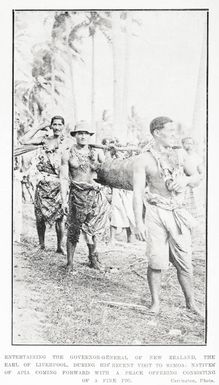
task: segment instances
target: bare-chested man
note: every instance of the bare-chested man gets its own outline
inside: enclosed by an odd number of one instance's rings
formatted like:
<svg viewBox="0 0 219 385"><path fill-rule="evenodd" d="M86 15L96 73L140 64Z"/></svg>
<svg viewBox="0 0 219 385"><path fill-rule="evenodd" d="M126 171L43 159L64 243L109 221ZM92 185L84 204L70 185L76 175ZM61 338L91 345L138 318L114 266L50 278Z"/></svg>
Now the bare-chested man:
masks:
<svg viewBox="0 0 219 385"><path fill-rule="evenodd" d="M147 251L149 260L147 276L152 299L151 308L151 313L158 313L160 308L161 273L163 269L168 269L169 259L176 268L178 279L184 294L187 308L199 314L200 313L195 304L193 289L193 279L191 253L191 229L194 224L194 219L183 207L184 191L186 186L194 186L198 184L200 180L200 175L197 170L187 156L184 150L180 149L174 149L176 130L173 121L166 117L160 117L153 120L150 125L150 131L154 139L154 143L149 151L136 157L133 168L133 189L134 191L133 202L136 224L136 235L139 240L147 241ZM146 207L146 227L142 217L142 212L143 202ZM147 190L144 190L147 182Z"/></svg>
<svg viewBox="0 0 219 385"><path fill-rule="evenodd" d="M73 258L75 250L81 231L84 233L89 252L90 267L101 270L104 268L100 264L96 250L96 236L105 230L108 219L109 208L109 204L103 194L99 185L94 180L96 177L96 167L105 160L102 152L92 149L88 144L90 136L93 135L87 122L82 120L75 127L74 131L71 131L71 135L76 139L76 143L71 147L70 151L63 156L60 176L61 180L63 203L64 212L68 214L67 221L67 266L71 271L73 268ZM70 177L70 191L68 198L69 184L69 175Z"/></svg>
<svg viewBox="0 0 219 385"><path fill-rule="evenodd" d="M64 216L62 205L61 192L59 176L62 155L68 145L65 143L63 133L65 124L63 116L53 116L50 124L35 128L30 129L21 139L21 144L42 144L43 146L42 152L36 165L39 173L37 186L36 186L34 203L36 222L40 248L44 250L45 248L45 240L46 224L53 225L55 222L55 226L57 237L57 253L65 254L62 246L64 234L64 224L63 220ZM48 136L47 128L51 128L52 135Z"/></svg>
<svg viewBox="0 0 219 385"><path fill-rule="evenodd" d="M187 208L187 209L195 218L200 219L201 215L201 209L203 209L204 205L204 190L202 185L201 185L193 187L194 186L187 186L185 197L185 201L184 203ZM183 147L186 152L190 162L196 167L199 174L200 174L202 180L204 177L204 173L203 160L200 155L196 152L196 148L194 139L191 137L186 137L182 139L182 143Z"/></svg>

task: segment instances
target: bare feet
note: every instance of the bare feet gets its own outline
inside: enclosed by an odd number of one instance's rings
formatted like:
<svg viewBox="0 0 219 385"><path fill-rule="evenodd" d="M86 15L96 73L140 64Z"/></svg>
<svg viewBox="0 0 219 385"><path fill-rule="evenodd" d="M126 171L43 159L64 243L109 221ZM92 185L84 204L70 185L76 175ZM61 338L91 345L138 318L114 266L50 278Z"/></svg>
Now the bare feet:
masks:
<svg viewBox="0 0 219 385"><path fill-rule="evenodd" d="M40 245L35 249L34 254L38 254L39 255L43 254L45 253L42 253L46 251L45 246L46 245L42 246L44 245Z"/></svg>
<svg viewBox="0 0 219 385"><path fill-rule="evenodd" d="M56 253L57 253L61 254L65 256L66 254L63 248L62 247L58 247L56 251Z"/></svg>
<svg viewBox="0 0 219 385"><path fill-rule="evenodd" d="M193 313L197 315L204 321L204 317L205 318L203 314L200 309L197 309L199 308L195 305L187 305L187 309Z"/></svg>
<svg viewBox="0 0 219 385"><path fill-rule="evenodd" d="M89 267L93 269L98 270L101 272L105 272L105 266L103 266L99 260L97 252L93 252L95 253L89 255L89 259L90 263L89 262Z"/></svg>
<svg viewBox="0 0 219 385"><path fill-rule="evenodd" d="M67 273L68 272L73 272L73 264L69 264L69 262L66 266Z"/></svg>
<svg viewBox="0 0 219 385"><path fill-rule="evenodd" d="M154 315L158 314L160 309L159 306L159 304L152 304L150 308L149 309L149 313L153 314Z"/></svg>
<svg viewBox="0 0 219 385"><path fill-rule="evenodd" d="M101 272L105 272L105 268L101 263L99 260L98 253L95 251L91 252L90 252L88 257L89 259L89 267L100 271Z"/></svg>
<svg viewBox="0 0 219 385"><path fill-rule="evenodd" d="M98 261L94 261L96 262L91 262L89 263L89 267L99 271L101 272L105 272L106 270L106 268Z"/></svg>

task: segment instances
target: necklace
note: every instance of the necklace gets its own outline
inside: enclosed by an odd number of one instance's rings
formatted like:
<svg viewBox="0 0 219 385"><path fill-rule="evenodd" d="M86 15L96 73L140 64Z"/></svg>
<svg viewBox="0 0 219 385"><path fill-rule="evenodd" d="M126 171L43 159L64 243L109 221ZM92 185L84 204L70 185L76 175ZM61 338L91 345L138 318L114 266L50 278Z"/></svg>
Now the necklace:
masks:
<svg viewBox="0 0 219 385"><path fill-rule="evenodd" d="M62 135L56 138L53 138L50 140L45 141L44 145L43 146L43 150L44 148L45 152L50 153L56 152L58 150L64 139L64 136Z"/></svg>
<svg viewBox="0 0 219 385"><path fill-rule="evenodd" d="M87 171L90 170L91 166L95 159L94 158L94 152L92 149L88 148L89 149L85 152L83 152L79 150L74 146L71 150L71 153L73 157L76 157L80 169L85 172L89 172Z"/></svg>
<svg viewBox="0 0 219 385"><path fill-rule="evenodd" d="M156 160L159 171L161 177L164 181L167 189L171 192L171 184L174 179L182 172L180 165L179 156L176 151L175 152L172 148L170 152L165 154L160 151L161 152L158 152L152 148L149 149L151 150L149 150L155 159Z"/></svg>

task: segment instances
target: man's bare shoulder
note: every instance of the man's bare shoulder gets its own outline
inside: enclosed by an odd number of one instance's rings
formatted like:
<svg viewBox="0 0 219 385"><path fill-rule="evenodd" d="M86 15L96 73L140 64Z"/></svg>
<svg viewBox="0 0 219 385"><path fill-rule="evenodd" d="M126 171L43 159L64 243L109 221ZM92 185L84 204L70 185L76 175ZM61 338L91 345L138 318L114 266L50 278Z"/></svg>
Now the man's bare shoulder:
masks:
<svg viewBox="0 0 219 385"><path fill-rule="evenodd" d="M96 160L97 160L101 163L105 162L105 155L103 150L101 149L96 149Z"/></svg>
<svg viewBox="0 0 219 385"><path fill-rule="evenodd" d="M61 148L65 150L69 150L73 145L71 139L68 137L64 137L61 143Z"/></svg>
<svg viewBox="0 0 219 385"><path fill-rule="evenodd" d="M135 156L134 161L134 168L136 169L144 167L146 169L144 170L149 170L154 161L154 159L150 151L147 151L145 152Z"/></svg>
<svg viewBox="0 0 219 385"><path fill-rule="evenodd" d="M73 152L76 147L76 144L73 144L69 146L69 152Z"/></svg>
<svg viewBox="0 0 219 385"><path fill-rule="evenodd" d="M138 160L144 160L142 161L147 160L149 160L153 158L153 157L150 151L148 149L148 151L140 153L141 154L135 155L135 158Z"/></svg>
<svg viewBox="0 0 219 385"><path fill-rule="evenodd" d="M71 150L73 146L69 147L65 148L67 147L65 147L62 152L62 164L64 164L68 162L70 158L71 154Z"/></svg>

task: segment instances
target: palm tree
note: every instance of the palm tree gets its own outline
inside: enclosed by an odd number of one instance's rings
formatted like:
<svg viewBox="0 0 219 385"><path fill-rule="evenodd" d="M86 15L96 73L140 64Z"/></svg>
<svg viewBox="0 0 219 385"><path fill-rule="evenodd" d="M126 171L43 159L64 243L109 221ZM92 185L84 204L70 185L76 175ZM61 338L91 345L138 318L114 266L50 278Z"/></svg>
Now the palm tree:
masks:
<svg viewBox="0 0 219 385"><path fill-rule="evenodd" d="M63 66L63 60L68 66L68 71L70 79L71 85L72 102L73 118L73 122L77 122L77 103L75 90L74 73L74 61L76 60L83 61L80 48L81 40L79 33L81 29L87 26L87 22L84 18L83 13L81 18L79 13L74 11L59 11L55 13L54 22L52 28L52 35L53 43L58 53L57 58L57 62L55 59L55 64L61 61ZM67 78L66 81L67 84Z"/></svg>
<svg viewBox="0 0 219 385"><path fill-rule="evenodd" d="M121 102L122 98L121 91L121 71L120 67L121 63L121 50L120 52L121 44L121 35L120 20L121 12L117 11L112 11L112 42L113 64L113 125L114 135L118 137L121 140L123 140L123 133L121 129L122 123L122 113Z"/></svg>
<svg viewBox="0 0 219 385"><path fill-rule="evenodd" d="M32 74L31 75L32 68L31 64L32 58L31 49L32 43L30 35L28 32L27 22L22 18L20 13L15 13L15 25L14 48L14 79L15 77L14 86L14 107L15 115L14 113L15 121L14 127L15 129L15 133L14 137L19 139L19 131L23 132L22 131L25 123L29 120L33 120L33 116L26 102L25 97L29 97L27 94L29 89L33 87Z"/></svg>
<svg viewBox="0 0 219 385"><path fill-rule="evenodd" d="M15 43L14 47L15 67L14 97L15 115L19 115L20 125L28 127L31 124L37 124L39 118L42 116L48 102L47 100L50 95L51 69L51 46L48 40L40 44L35 44L35 39L31 31L27 14L17 12L15 15Z"/></svg>
<svg viewBox="0 0 219 385"><path fill-rule="evenodd" d="M89 30L92 42L92 54L91 67L92 65L91 74L91 126L94 131L95 127L95 34L96 30L95 25L90 25Z"/></svg>
<svg viewBox="0 0 219 385"><path fill-rule="evenodd" d="M91 60L91 125L94 130L95 128L95 73L95 36L98 31L99 31L103 34L107 41L111 43L111 38L109 32L112 26L112 24L110 18L110 13L108 12L103 12L91 11L87 13L86 12L87 21L87 25L89 33L89 35L91 38L92 49ZM83 26L86 26L86 22L85 25Z"/></svg>
<svg viewBox="0 0 219 385"><path fill-rule="evenodd" d="M131 48L131 38L133 35L132 28L133 22L140 26L141 22L135 17L135 13L128 11L112 11L112 23L113 27L112 29L113 37L112 41L113 49L113 74L114 78L113 81L114 89L113 93L114 127L115 134L120 140L124 141L127 139L128 131L128 93L129 75L130 67L129 63ZM123 43L124 45L124 54L121 53Z"/></svg>

